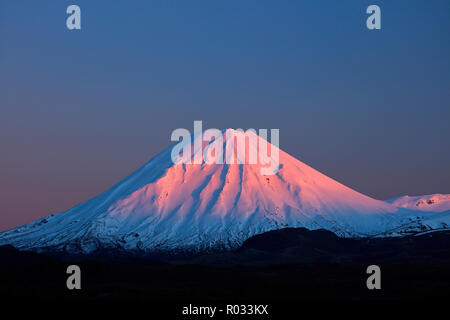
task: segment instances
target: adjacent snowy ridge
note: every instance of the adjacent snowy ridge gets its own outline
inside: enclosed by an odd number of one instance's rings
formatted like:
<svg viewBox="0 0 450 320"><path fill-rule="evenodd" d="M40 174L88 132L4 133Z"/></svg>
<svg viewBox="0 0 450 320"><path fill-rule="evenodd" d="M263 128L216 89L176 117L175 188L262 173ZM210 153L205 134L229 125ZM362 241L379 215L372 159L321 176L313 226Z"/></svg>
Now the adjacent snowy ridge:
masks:
<svg viewBox="0 0 450 320"><path fill-rule="evenodd" d="M442 212L450 210L450 194L430 194L432 195L416 196L408 196L408 195L393 199L386 201L398 207L424 211Z"/></svg>
<svg viewBox="0 0 450 320"><path fill-rule="evenodd" d="M238 247L251 236L271 230L287 227L305 227L309 229L327 229L343 237L362 237L380 234L399 227L434 217L434 213L403 208L387 202L376 200L355 191L322 174L279 149L279 169L276 174L268 176L261 175L261 164L174 164L171 160L172 146L147 162L144 166L104 193L65 212L55 214L28 224L0 233L0 245L11 244L20 249L37 250L49 248L73 252L87 253L103 247L148 251L167 251L186 250L193 251L230 249ZM247 148L258 148L256 144Z"/></svg>

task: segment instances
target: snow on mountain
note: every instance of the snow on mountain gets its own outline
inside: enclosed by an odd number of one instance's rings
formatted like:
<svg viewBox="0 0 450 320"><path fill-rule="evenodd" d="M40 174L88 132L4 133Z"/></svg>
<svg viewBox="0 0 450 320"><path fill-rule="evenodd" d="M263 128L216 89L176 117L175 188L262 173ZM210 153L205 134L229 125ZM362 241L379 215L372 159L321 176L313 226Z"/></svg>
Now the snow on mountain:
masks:
<svg viewBox="0 0 450 320"><path fill-rule="evenodd" d="M450 210L450 194L430 194L432 195L416 196L408 196L408 195L389 200L386 201L398 207L424 211L442 212Z"/></svg>
<svg viewBox="0 0 450 320"><path fill-rule="evenodd" d="M253 235L285 227L305 227L309 229L326 229L344 237L361 237L377 234L428 217L430 213L410 210L368 197L349 188L328 177L280 150L279 155L279 170L273 175L261 175L262 164L202 164L171 163L172 146L149 161L141 168L104 193L65 212L55 214L28 224L0 233L0 245L11 244L20 249L34 249L50 248L74 252L87 252L106 247L151 251L186 250L194 251L236 248ZM259 148L253 142L247 148ZM211 143L203 143L204 148Z"/></svg>
<svg viewBox="0 0 450 320"><path fill-rule="evenodd" d="M379 237L391 237L398 236L415 235L419 235L424 233L433 232L439 231L450 230L450 209L449 211L434 213L430 216L424 219L420 219L393 229L381 234L377 235Z"/></svg>
<svg viewBox="0 0 450 320"><path fill-rule="evenodd" d="M432 195L416 196L404 196L388 200L387 202L399 208L421 211L431 213L428 217L411 222L378 235L379 236L402 236L416 234L420 234L428 232L437 231L450 230L450 194L430 194Z"/></svg>
<svg viewBox="0 0 450 320"><path fill-rule="evenodd" d="M435 230L449 230L450 228L450 210L448 211L439 213L425 219L421 221L419 221L420 225L424 226L428 230L426 231Z"/></svg>

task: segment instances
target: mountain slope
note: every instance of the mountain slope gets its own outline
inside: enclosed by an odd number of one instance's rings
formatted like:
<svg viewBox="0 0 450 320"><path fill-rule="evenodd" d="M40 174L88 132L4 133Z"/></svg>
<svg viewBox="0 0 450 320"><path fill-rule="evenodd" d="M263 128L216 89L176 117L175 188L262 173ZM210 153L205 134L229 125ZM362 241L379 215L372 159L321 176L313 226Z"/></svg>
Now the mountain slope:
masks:
<svg viewBox="0 0 450 320"><path fill-rule="evenodd" d="M381 234L376 236L383 237L401 236L414 235L418 235L431 232L440 231L450 231L450 209L449 211L443 212L433 213L429 216L423 219L419 219L415 221L405 224Z"/></svg>
<svg viewBox="0 0 450 320"><path fill-rule="evenodd" d="M285 227L304 227L310 229L326 229L345 237L357 237L378 234L405 224L424 218L428 213L399 208L386 202L376 200L359 193L324 175L271 145L269 149L279 151L279 170L273 175L261 175L262 164L207 164L204 160L203 164L172 163L171 157L173 145L152 159L140 169L104 193L63 213L55 214L0 234L0 244L11 244L20 249L52 248L72 252L90 252L101 247L107 247L146 251L189 250L198 251L236 248L253 235ZM258 149L259 142L255 145L254 140L250 139L249 147L242 154L251 149ZM234 135L244 134L233 130ZM203 144L204 149L212 142Z"/></svg>
<svg viewBox="0 0 450 320"><path fill-rule="evenodd" d="M416 196L408 196L408 195L392 199L386 201L398 207L416 210L438 212L450 211L450 194L430 194L432 195Z"/></svg>

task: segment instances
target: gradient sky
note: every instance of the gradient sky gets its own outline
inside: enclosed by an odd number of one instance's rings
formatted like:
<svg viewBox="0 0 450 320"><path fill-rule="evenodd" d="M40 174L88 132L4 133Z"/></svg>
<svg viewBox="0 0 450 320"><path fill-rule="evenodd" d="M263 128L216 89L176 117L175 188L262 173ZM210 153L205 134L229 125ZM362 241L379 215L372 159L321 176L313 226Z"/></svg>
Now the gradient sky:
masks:
<svg viewBox="0 0 450 320"><path fill-rule="evenodd" d="M450 193L450 0L394 1L260 1L240 0L170 1L166 0L130 1L36 1L0 0L0 231L49 214L65 210L102 192L129 174L170 144L171 130L181 127L193 130L193 120L203 120L204 128L279 128L282 149L329 176L363 193L379 199L385 199L407 194ZM378 4L382 11L382 31L369 31L365 26L365 10L369 4ZM82 31L66 30L66 7L71 4L80 5L82 12Z"/></svg>

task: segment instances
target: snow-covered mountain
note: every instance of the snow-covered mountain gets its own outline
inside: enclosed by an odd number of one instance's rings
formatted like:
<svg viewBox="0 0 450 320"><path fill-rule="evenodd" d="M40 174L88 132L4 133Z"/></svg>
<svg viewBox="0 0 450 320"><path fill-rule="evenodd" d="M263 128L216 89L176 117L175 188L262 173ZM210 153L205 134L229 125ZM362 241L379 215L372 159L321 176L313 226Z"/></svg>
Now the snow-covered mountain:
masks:
<svg viewBox="0 0 450 320"><path fill-rule="evenodd" d="M450 194L430 194L432 195L416 196L408 196L408 195L388 200L386 201L400 208L404 208L409 209L431 213L429 216L415 221L378 235L379 236L401 236L426 233L433 231L439 231L450 230Z"/></svg>
<svg viewBox="0 0 450 320"><path fill-rule="evenodd" d="M377 237L392 237L412 235L419 235L424 233L440 231L445 231L450 230L450 209L449 211L434 213L427 217L409 223L398 227L383 233L377 235Z"/></svg>
<svg viewBox="0 0 450 320"><path fill-rule="evenodd" d="M248 238L256 234L285 227L305 227L309 229L328 229L343 237L361 237L383 233L391 229L430 217L431 213L401 208L389 203L371 198L355 191L326 176L279 149L279 169L275 175L261 175L261 164L174 164L171 159L172 146L149 161L141 168L104 193L65 212L55 214L28 224L0 233L0 245L11 244L18 248L39 250L45 247L73 252L88 252L105 247L151 251L231 249L241 245ZM258 148L259 144L250 143L249 148Z"/></svg>
<svg viewBox="0 0 450 320"><path fill-rule="evenodd" d="M408 196L408 195L392 199L386 201L398 207L424 211L440 212L449 211L450 209L450 194L430 194L432 195L416 196Z"/></svg>

